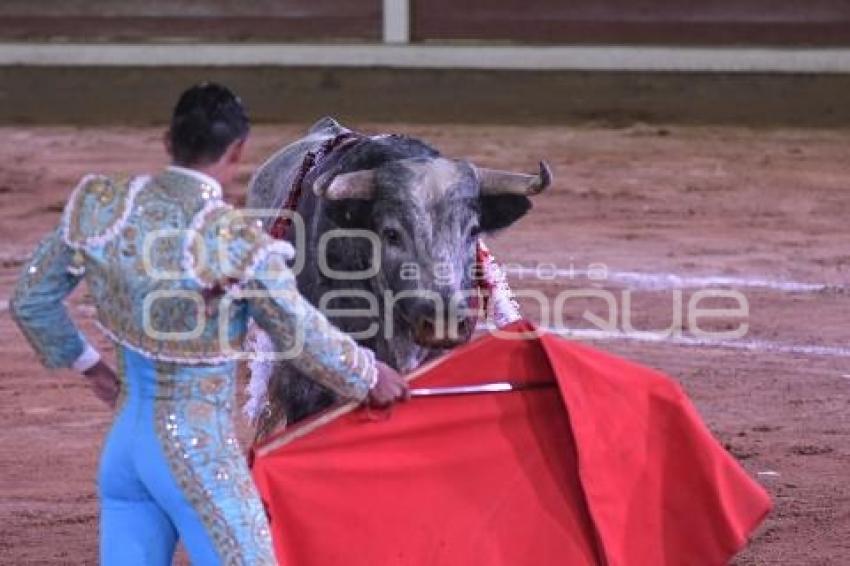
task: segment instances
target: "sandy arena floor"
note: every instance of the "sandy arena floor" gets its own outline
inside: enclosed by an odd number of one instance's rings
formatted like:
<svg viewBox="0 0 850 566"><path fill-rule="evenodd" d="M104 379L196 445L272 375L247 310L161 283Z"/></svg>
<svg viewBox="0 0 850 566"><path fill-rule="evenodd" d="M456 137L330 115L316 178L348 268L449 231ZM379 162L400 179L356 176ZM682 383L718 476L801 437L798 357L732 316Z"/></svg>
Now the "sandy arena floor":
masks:
<svg viewBox="0 0 850 566"><path fill-rule="evenodd" d="M850 132L722 129L636 126L626 129L368 125L367 130L405 132L428 139L450 156L468 156L481 165L532 170L538 158L548 158L558 178L551 192L539 197L530 216L490 244L499 260L525 266L551 262L561 269L559 278L543 280L513 276L518 288L539 290L550 297L562 289L589 286L580 273L592 264L605 264L610 277L602 286L615 292L622 307L621 291L632 289L632 325L639 329L668 328L679 288L685 303L700 288L737 288L749 301L749 331L744 339L716 344L702 344L687 332L673 341L646 342L601 336L596 345L661 369L680 380L719 439L772 494L777 507L736 564L839 565L850 564L850 354L847 298L850 276L847 218L850 213ZM0 128L0 358L0 562L9 564L96 563L97 515L94 480L100 443L111 416L71 372L49 373L41 369L9 318L8 302L19 268L40 236L55 225L67 195L82 174L93 171L110 173L152 171L164 164L159 129ZM256 127L242 184L229 190L230 199L240 203L251 168L304 129L292 126ZM82 291L70 300L75 316L105 350L109 345L91 328L92 309ZM577 301L568 308L568 323L577 328L590 328ZM712 322L714 330L735 328L741 318ZM586 301L589 310L601 311L599 302Z"/></svg>

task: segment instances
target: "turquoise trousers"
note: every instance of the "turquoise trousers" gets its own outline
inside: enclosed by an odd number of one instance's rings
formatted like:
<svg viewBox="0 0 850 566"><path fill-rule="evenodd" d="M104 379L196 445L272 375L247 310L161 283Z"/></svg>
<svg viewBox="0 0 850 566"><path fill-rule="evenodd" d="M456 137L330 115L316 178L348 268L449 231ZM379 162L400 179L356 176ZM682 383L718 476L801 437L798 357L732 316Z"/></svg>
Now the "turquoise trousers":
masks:
<svg viewBox="0 0 850 566"><path fill-rule="evenodd" d="M117 415L102 452L98 477L99 496L101 500L100 563L106 566L170 565L177 541L182 541L193 565L237 564L275 564L266 517L235 435L231 413L235 375L233 364L194 366L156 362L130 350L119 347L118 369L122 382L122 392Z"/></svg>

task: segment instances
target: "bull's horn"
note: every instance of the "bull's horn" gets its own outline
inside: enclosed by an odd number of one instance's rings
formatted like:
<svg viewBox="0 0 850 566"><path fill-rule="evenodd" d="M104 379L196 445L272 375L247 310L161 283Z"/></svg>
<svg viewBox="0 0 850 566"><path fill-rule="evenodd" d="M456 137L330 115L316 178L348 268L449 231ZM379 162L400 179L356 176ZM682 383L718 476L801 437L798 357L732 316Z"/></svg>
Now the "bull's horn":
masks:
<svg viewBox="0 0 850 566"><path fill-rule="evenodd" d="M538 194L551 185L553 175L550 168L544 160L539 162L539 172L536 176L492 169L476 168L479 180L481 193L485 195L504 194L514 194L528 196Z"/></svg>
<svg viewBox="0 0 850 566"><path fill-rule="evenodd" d="M314 185L314 191L317 195L330 200L355 199L368 200L374 197L375 183L375 169L370 169L336 175L328 185L325 178L320 177Z"/></svg>

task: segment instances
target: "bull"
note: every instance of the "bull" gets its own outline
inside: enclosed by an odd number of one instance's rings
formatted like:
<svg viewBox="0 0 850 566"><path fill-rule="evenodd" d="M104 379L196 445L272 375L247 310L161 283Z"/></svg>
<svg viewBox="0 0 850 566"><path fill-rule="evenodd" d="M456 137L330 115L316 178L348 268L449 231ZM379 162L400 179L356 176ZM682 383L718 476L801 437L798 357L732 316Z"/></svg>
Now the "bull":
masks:
<svg viewBox="0 0 850 566"><path fill-rule="evenodd" d="M247 208L279 210L292 202L293 191L301 194L293 208L303 223L303 230L288 230L286 238L294 241L303 266L297 273L298 290L313 304L319 306L336 326L356 337L360 343L372 349L380 360L405 373L439 354L471 339L477 315L474 305L476 246L479 237L508 227L531 210L530 198L551 184L551 172L543 161L538 174L530 175L480 168L468 161L446 158L424 141L401 135L362 136L326 117L311 127L305 137L281 149L260 167L250 183ZM266 410L257 425L260 435L281 420L293 423L336 402L332 392L297 372L290 364L276 362L268 385ZM266 219L266 229L275 230L274 219ZM338 276L345 273L363 273L361 277ZM330 233L342 235L328 239Z"/></svg>

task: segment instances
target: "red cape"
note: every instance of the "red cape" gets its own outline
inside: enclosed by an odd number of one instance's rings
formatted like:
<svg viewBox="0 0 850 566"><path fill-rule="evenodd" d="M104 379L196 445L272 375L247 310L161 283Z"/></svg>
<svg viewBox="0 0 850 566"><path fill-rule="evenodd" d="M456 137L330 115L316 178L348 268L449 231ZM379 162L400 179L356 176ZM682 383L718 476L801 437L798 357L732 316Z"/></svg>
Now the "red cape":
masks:
<svg viewBox="0 0 850 566"><path fill-rule="evenodd" d="M516 339L535 328L524 321L510 326L502 337L485 337L453 352L416 379L413 388L502 382L558 384L516 392L416 399L394 409L387 419L373 420L360 409L297 439L298 426L260 448L252 471L268 510L278 559L284 566L467 565L722 565L734 555L770 509L769 497L713 438L677 384L660 373L550 334Z"/></svg>

